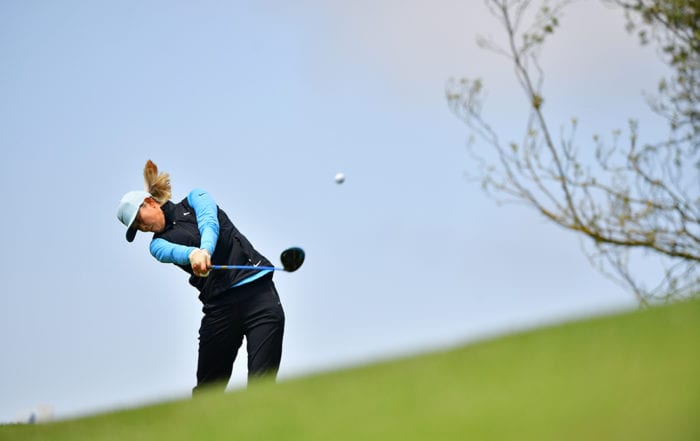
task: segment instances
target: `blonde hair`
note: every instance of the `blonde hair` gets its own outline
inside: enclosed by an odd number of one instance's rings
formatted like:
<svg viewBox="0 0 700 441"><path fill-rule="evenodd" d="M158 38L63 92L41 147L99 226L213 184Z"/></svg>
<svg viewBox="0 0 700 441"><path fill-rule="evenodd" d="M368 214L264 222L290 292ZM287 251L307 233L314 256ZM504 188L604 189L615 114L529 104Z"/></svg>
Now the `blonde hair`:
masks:
<svg viewBox="0 0 700 441"><path fill-rule="evenodd" d="M171 199L171 190L170 177L168 173L159 173L157 165L149 159L146 163L144 169L145 190L150 193L153 198L161 205Z"/></svg>

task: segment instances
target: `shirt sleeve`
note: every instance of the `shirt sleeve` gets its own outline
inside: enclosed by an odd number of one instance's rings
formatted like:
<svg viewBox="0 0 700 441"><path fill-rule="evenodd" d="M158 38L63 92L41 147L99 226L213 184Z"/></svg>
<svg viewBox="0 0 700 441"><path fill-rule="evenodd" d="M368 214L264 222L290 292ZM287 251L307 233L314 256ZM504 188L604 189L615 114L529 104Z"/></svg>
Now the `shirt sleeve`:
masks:
<svg viewBox="0 0 700 441"><path fill-rule="evenodd" d="M200 244L200 248L208 250L211 256L214 253L219 233L218 208L213 199L206 191L197 188L191 191L187 198L189 204L194 209L201 238Z"/></svg>
<svg viewBox="0 0 700 441"><path fill-rule="evenodd" d="M185 265L189 264L189 254L197 248L172 243L160 238L158 238L151 241L149 249L153 257L154 257L159 261L163 263L172 263L180 265Z"/></svg>

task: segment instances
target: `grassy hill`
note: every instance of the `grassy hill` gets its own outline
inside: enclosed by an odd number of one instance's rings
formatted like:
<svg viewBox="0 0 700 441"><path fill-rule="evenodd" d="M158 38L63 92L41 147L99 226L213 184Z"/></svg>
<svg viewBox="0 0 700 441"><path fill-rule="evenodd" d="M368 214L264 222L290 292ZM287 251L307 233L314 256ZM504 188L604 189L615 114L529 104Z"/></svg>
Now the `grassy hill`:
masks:
<svg viewBox="0 0 700 441"><path fill-rule="evenodd" d="M0 440L163 440L310 440L329 441L371 439L400 440L700 440L700 302L696 301L615 316L611 316L546 328L473 344L456 349L274 384L260 383L246 390L225 394L208 394L199 398L44 425L0 427Z"/></svg>

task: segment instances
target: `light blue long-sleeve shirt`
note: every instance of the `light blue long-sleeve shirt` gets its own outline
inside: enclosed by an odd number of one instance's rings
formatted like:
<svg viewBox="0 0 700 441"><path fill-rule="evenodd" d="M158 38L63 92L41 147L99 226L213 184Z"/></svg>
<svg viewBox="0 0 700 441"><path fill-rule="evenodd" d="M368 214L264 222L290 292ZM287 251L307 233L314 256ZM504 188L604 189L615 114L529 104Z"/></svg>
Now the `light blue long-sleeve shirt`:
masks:
<svg viewBox="0 0 700 441"><path fill-rule="evenodd" d="M208 250L211 256L214 253L219 234L218 209L216 204L209 194L204 190L196 188L188 194L187 199L189 204L195 212L197 223L201 238L199 248ZM197 248L173 243L160 238L152 240L149 248L152 255L159 261L165 263L172 263L180 265L185 265L189 264L189 255Z"/></svg>
<svg viewBox="0 0 700 441"><path fill-rule="evenodd" d="M196 187L188 194L187 199L188 203L194 210L201 239L199 248L208 250L211 256L214 254L219 235L218 208L212 197L205 191ZM173 243L161 238L151 240L150 249L151 254L159 261L165 263L172 263L180 265L189 265L189 255L197 248ZM270 270L262 270L257 273L237 283L233 286L239 286L253 281L272 271Z"/></svg>

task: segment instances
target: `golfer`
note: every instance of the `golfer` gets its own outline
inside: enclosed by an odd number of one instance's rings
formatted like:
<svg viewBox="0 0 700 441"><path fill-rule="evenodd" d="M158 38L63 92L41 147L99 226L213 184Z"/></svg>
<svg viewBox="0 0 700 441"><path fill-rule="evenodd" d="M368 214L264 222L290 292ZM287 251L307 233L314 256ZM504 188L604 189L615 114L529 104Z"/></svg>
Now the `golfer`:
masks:
<svg viewBox="0 0 700 441"><path fill-rule="evenodd" d="M126 240L132 242L137 231L154 233L149 247L151 255L161 262L174 264L190 274L189 283L198 290L204 313L199 331L199 341L196 392L205 386L225 389L231 375L235 358L245 335L248 355L248 381L260 378L276 378L281 358L285 316L273 280L273 270L219 270L210 272L211 263L225 265L273 266L237 229L223 210L218 207L210 195L205 190L193 189L183 201L171 202L170 176L166 173L159 173L156 165L150 159L143 170L147 191L131 191L122 196L116 217L127 227Z"/></svg>

